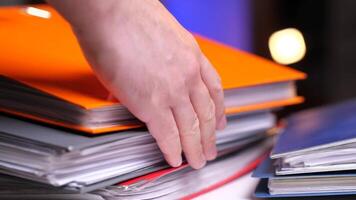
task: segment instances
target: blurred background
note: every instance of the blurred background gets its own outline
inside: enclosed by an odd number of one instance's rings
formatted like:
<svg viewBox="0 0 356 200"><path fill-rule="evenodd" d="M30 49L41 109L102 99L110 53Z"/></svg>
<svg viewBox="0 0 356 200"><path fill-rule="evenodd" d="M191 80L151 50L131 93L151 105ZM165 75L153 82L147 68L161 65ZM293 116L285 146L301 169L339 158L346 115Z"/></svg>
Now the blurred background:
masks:
<svg viewBox="0 0 356 200"><path fill-rule="evenodd" d="M356 1L352 0L300 0L296 1L276 0L267 0L263 1L253 0L188 0L184 1L170 0L161 0L165 5L182 24L191 31L201 34L243 50L251 52L308 73L308 80L298 82L299 94L306 97L306 102L302 105L291 108L282 114L298 109L316 106L356 97L356 14L355 10ZM0 5L5 6L10 5L43 3L43 1L1 0Z"/></svg>

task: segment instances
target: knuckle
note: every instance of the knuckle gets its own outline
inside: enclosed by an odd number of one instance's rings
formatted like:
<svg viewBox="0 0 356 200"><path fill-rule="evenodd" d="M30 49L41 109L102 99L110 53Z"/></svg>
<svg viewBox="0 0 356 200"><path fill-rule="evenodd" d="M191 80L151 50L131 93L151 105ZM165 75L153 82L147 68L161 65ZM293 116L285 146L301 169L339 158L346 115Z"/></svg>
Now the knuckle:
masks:
<svg viewBox="0 0 356 200"><path fill-rule="evenodd" d="M220 86L220 88L222 84L222 80L221 77L217 74L216 80L217 84L221 85Z"/></svg>
<svg viewBox="0 0 356 200"><path fill-rule="evenodd" d="M223 99L221 103L219 102L215 102L218 103L215 107L215 114L217 119L221 119L221 116L222 118L225 114L225 108L224 101Z"/></svg>
<svg viewBox="0 0 356 200"><path fill-rule="evenodd" d="M210 123L214 121L215 121L215 107L213 103L211 102L206 110L206 111L203 112L201 117L202 122L200 123Z"/></svg>
<svg viewBox="0 0 356 200"><path fill-rule="evenodd" d="M212 114L212 112L206 112L206 113L203 118L202 120L202 124L209 124L215 121L215 116L216 115Z"/></svg>
<svg viewBox="0 0 356 200"><path fill-rule="evenodd" d="M223 95L223 91L222 86L220 82L215 83L212 87L212 93L215 95Z"/></svg>
<svg viewBox="0 0 356 200"><path fill-rule="evenodd" d="M204 138L202 138L202 142L203 146L204 149L208 149L212 147L212 146L216 146L216 139L215 132L211 132L211 133L204 136Z"/></svg>
<svg viewBox="0 0 356 200"><path fill-rule="evenodd" d="M187 88L185 84L181 82L179 82L175 84L170 91L169 100L173 105L170 106L182 105L180 104L187 102L188 95L187 92ZM180 95L177 95L178 94Z"/></svg>
<svg viewBox="0 0 356 200"><path fill-rule="evenodd" d="M207 138L207 142L213 144L215 144L216 140L216 136L214 131L213 133L208 136Z"/></svg>
<svg viewBox="0 0 356 200"><path fill-rule="evenodd" d="M147 124L152 122L153 121L155 117L154 114L156 114L152 111L158 110L158 107L154 106L148 99L147 102L146 100L147 104L146 103L145 107L140 106L134 107L131 106L129 110L130 111L128 114L139 119L141 121Z"/></svg>
<svg viewBox="0 0 356 200"><path fill-rule="evenodd" d="M199 63L198 58L197 60L195 56L191 58L188 58L186 66L186 71L185 69L186 78L187 76L189 80L190 79L197 77L198 74L199 76L199 69L200 71L199 66L200 66Z"/></svg>
<svg viewBox="0 0 356 200"><path fill-rule="evenodd" d="M146 104L151 108L150 111L153 112L157 111L159 109L168 107L167 103L169 102L169 99L171 95L171 89L167 88L161 88L153 91L149 99L146 99Z"/></svg>
<svg viewBox="0 0 356 200"><path fill-rule="evenodd" d="M169 123L168 121L164 120L163 116L159 118L161 119L155 118L151 118L151 120L147 123L149 130L149 131L153 138L157 140L157 142L161 142L172 141L176 139L180 140L179 139L179 135L178 130L174 123ZM161 121L160 126L158 126L157 122L158 122Z"/></svg>
<svg viewBox="0 0 356 200"><path fill-rule="evenodd" d="M191 125L189 125L191 126L182 131L182 133L181 133L183 137L196 137L199 133L200 129L199 128L199 121L196 115L194 119L195 120L193 120Z"/></svg>
<svg viewBox="0 0 356 200"><path fill-rule="evenodd" d="M179 133L178 135L175 131L167 134L165 134L165 136L163 137L163 141L174 142L179 141Z"/></svg>

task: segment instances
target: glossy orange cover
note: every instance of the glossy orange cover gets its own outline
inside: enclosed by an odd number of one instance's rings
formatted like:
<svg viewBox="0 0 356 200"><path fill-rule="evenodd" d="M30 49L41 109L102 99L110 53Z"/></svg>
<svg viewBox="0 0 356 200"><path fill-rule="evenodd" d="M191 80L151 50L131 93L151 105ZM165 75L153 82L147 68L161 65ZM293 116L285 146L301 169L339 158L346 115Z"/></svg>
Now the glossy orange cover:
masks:
<svg viewBox="0 0 356 200"><path fill-rule="evenodd" d="M25 7L5 7L0 9L0 33L0 74L18 81L22 83L81 107L85 109L91 109L118 104L118 101L109 97L109 93L101 84L95 76L85 59L75 38L68 24L56 13L54 9L46 5L37 6L51 12L51 17L46 19L29 15L24 12ZM221 77L224 89L229 89L241 87L247 87L262 84L301 79L305 78L305 74L290 68L282 66L270 61L210 40L200 36L195 36L203 51L216 68ZM272 107L298 103L302 100L297 98L288 100L288 104L285 104L284 100L273 103ZM256 107L246 106L248 107L230 108L227 109L228 113L245 111ZM85 130L83 131L95 133L117 130L123 128L114 127L107 129ZM265 107L257 107L260 109L269 107L266 103ZM25 117L31 117L30 114Z"/></svg>
<svg viewBox="0 0 356 200"><path fill-rule="evenodd" d="M29 118L38 121L54 125L77 130L92 134L98 134L110 132L115 131L121 131L130 129L134 128L138 128L143 126L143 124L137 124L117 125L108 127L100 128L93 128L70 124L52 120L33 115L27 113L23 113L8 109L0 107L0 111L15 115L26 118ZM230 108L226 108L226 114L234 114L246 112L254 112L252 111L271 109L302 103L305 100L301 97L296 97L288 99L269 102L250 105Z"/></svg>

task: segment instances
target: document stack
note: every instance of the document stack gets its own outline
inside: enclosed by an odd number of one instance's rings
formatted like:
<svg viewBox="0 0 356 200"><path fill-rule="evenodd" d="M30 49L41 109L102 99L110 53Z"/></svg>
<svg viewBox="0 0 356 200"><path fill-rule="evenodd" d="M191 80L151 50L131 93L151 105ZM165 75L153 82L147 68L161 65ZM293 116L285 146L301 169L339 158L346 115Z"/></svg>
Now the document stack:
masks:
<svg viewBox="0 0 356 200"><path fill-rule="evenodd" d="M9 7L0 9L0 26L7 28L0 30L1 47L0 52L0 198L41 199L114 199L119 197L124 199L177 198L192 195L197 195L215 188L231 179L240 177L254 168L270 145L267 139L269 130L275 127L275 118L273 111L285 106L301 103L304 99L296 95L295 81L306 77L302 73L200 36L196 36L197 41L205 54L221 76L225 94L226 113L228 117L227 128L217 132L218 160L210 162L203 170L194 170L185 164L177 168L169 168L155 142L142 123L136 118L100 84L87 63L68 24L49 6L38 6L51 13L51 18L45 19L25 13L23 7ZM192 186L192 179L197 183Z"/></svg>
<svg viewBox="0 0 356 200"><path fill-rule="evenodd" d="M256 196L264 198L273 197L294 197L329 196L352 195L356 194L356 160L355 156L356 150L356 100L354 99L349 101L326 107L318 108L300 112L291 116L286 123L285 128L280 136L278 141L271 154L270 158L265 160L254 173L255 177L263 178L256 191Z"/></svg>

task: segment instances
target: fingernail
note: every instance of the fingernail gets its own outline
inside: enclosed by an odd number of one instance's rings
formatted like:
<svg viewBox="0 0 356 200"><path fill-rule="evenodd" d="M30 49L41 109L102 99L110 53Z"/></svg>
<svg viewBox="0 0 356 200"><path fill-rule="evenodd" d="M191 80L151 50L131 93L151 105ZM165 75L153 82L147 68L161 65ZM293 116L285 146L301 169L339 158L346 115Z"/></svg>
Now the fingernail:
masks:
<svg viewBox="0 0 356 200"><path fill-rule="evenodd" d="M225 116L224 116L219 120L218 124L217 129L220 130L224 129L226 127L227 121Z"/></svg>
<svg viewBox="0 0 356 200"><path fill-rule="evenodd" d="M177 167L181 166L182 162L182 158L183 157L179 156L180 157L174 160L169 161L169 164L173 167Z"/></svg>
<svg viewBox="0 0 356 200"><path fill-rule="evenodd" d="M193 160L189 162L189 163L193 169L199 169L205 166L206 164L206 159L203 153L202 153L198 156L200 157L195 158L197 159L193 161Z"/></svg>
<svg viewBox="0 0 356 200"><path fill-rule="evenodd" d="M206 160L205 159L201 161L198 165L194 166L193 167L193 168L198 169L200 169L206 165Z"/></svg>
<svg viewBox="0 0 356 200"><path fill-rule="evenodd" d="M213 145L206 151L208 151L207 154L207 158L209 161L214 160L217 156L217 152L216 147L217 146Z"/></svg>

